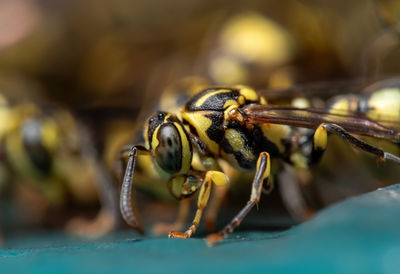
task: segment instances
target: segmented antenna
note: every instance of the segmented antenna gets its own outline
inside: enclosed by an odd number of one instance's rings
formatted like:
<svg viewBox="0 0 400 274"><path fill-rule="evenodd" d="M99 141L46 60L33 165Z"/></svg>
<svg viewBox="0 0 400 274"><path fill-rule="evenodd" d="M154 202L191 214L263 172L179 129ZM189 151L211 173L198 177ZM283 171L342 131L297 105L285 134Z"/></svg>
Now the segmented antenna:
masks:
<svg viewBox="0 0 400 274"><path fill-rule="evenodd" d="M141 223L139 219L133 204L132 199L132 182L135 165L135 163L137 152L137 148L133 147L130 151L127 165L123 179L122 188L121 186L120 207L121 213L124 219L128 225L137 229L141 232L143 232L143 228L141 227Z"/></svg>

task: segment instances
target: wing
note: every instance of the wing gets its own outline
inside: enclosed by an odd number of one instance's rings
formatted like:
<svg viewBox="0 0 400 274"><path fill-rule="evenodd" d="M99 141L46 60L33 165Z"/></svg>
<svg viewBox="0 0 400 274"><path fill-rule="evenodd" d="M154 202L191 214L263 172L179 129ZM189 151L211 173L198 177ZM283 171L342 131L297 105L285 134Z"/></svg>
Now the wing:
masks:
<svg viewBox="0 0 400 274"><path fill-rule="evenodd" d="M288 100L297 97L315 98L316 97L320 99L328 99L337 95L353 93L356 94L364 94L381 89L391 87L400 87L400 77L390 77L392 78L380 79L364 79L338 80L299 84L288 88L278 89L266 89L258 90L259 93L264 96L269 101L273 101Z"/></svg>
<svg viewBox="0 0 400 274"><path fill-rule="evenodd" d="M312 98L317 97L321 99L327 99L340 94L359 93L372 82L359 79L354 80L349 80L327 81L323 82L307 83L295 85L291 87L279 89L267 89L257 90L260 94L264 96L268 101L272 101L287 100L297 97L301 97Z"/></svg>
<svg viewBox="0 0 400 274"><path fill-rule="evenodd" d="M400 143L400 135L399 131L400 127L400 121L393 121L390 117L377 121L371 120L363 116L359 113L345 114L333 114L320 109L303 109L291 107L287 107L264 105L251 105L243 108L243 113L247 122L252 123L267 123L287 125L295 127L299 127L315 129L322 123L332 123L340 126L349 132L354 134L390 140L396 143Z"/></svg>

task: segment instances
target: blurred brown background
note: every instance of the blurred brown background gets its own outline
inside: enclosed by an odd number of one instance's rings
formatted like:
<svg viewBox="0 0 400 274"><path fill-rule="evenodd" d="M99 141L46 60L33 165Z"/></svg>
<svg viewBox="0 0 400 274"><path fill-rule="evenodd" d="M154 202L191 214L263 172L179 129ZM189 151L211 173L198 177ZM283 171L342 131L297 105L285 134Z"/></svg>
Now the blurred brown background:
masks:
<svg viewBox="0 0 400 274"><path fill-rule="evenodd" d="M378 2L362 0L356 1L297 1L291 0L279 1L196 1L161 1L157 0L139 1L74 0L68 1L0 0L0 81L32 81L49 97L75 109L106 105L139 111L143 98L150 93L159 94L165 85L177 78L187 75L209 76L206 65L209 52L218 46L218 36L224 23L237 14L255 13L275 21L290 38L290 57L277 66L289 66L295 71L295 82L303 82L333 78L375 76L385 74L396 74L400 68L396 23L398 26L395 1Z"/></svg>
<svg viewBox="0 0 400 274"><path fill-rule="evenodd" d="M400 26L400 1L299 0L267 1L263 0L165 1L155 0L139 1L117 0L113 1L99 0L0 0L0 93L7 93L21 100L40 95L73 111L76 116L94 127L93 141L106 151L105 159L112 165L113 158L132 135L131 131L153 108L153 104L165 90L172 87L185 77L195 76L210 84L248 84L256 88L283 87L306 82L342 79L371 79L398 74L400 70L400 52L399 48ZM360 189L377 187L360 179ZM348 174L344 173L339 179L344 181ZM123 132L122 137L116 132Z"/></svg>

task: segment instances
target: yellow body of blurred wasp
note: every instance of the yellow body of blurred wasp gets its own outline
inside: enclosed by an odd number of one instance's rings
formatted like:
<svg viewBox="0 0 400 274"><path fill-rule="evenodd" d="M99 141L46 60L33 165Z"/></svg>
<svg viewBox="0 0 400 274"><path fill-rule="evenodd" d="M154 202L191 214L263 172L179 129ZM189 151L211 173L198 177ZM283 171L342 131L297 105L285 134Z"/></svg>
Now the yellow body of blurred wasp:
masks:
<svg viewBox="0 0 400 274"><path fill-rule="evenodd" d="M100 196L103 209L96 224L76 219L74 224L70 223L70 227L74 233L90 236L97 236L109 231L114 227L118 219L118 215L114 208L116 192L112 189L112 182L102 165L90 138L87 129L73 117L71 113L59 107L43 106L33 101L17 102L9 102L7 98L0 95L0 185L17 187L23 194L20 200L29 209L27 215L39 216L43 217L49 209L61 208L67 204L92 204L97 202Z"/></svg>
<svg viewBox="0 0 400 274"><path fill-rule="evenodd" d="M179 199L188 197L199 191L196 214L191 226L184 232L170 232L169 237L178 238L186 238L191 236L198 226L204 209L207 205L213 183L217 185L226 185L230 181L223 172L217 160L224 160L237 169L243 171L255 171L249 201L227 226L221 232L208 236L208 243L212 244L224 238L238 226L254 205L258 203L263 187L271 188L271 159L277 159L297 167L306 168L320 161L327 146L328 132L337 135L358 149L372 154L382 161L389 160L400 164L400 158L373 145L354 135L367 136L388 141L398 146L400 142L400 79L392 79L375 84L368 88L364 94L339 96L333 99L328 107L321 109L304 108L267 104L269 97L268 91L264 94L267 100L253 90L245 86L217 87L206 88L190 98L177 116L165 111L157 111L148 121L145 131L145 146L135 145L130 147L128 160L121 191L120 206L123 217L128 224L134 227L141 227L131 200L132 182L137 154L150 155L154 166L162 177L168 180L168 187L171 193ZM194 152L200 156L204 170L195 169L192 164ZM300 128L310 128L314 131L305 131ZM179 195L173 190L179 187Z"/></svg>

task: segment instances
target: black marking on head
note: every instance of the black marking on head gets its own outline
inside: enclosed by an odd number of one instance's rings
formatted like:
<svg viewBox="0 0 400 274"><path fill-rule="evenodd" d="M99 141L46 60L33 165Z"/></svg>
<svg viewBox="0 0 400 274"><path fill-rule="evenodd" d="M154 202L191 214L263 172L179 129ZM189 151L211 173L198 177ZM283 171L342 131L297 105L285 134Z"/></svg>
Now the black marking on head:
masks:
<svg viewBox="0 0 400 274"><path fill-rule="evenodd" d="M186 110L191 111L207 110L218 111L223 111L226 101L231 100L237 100L240 95L239 91L237 89L227 88L210 88L212 89L207 89L199 93L193 97L187 102L185 106ZM212 93L219 90L224 90L226 92L217 93L211 96L204 101L200 106L196 106L196 104L202 97L207 96L207 94ZM227 92L226 90L231 90Z"/></svg>

